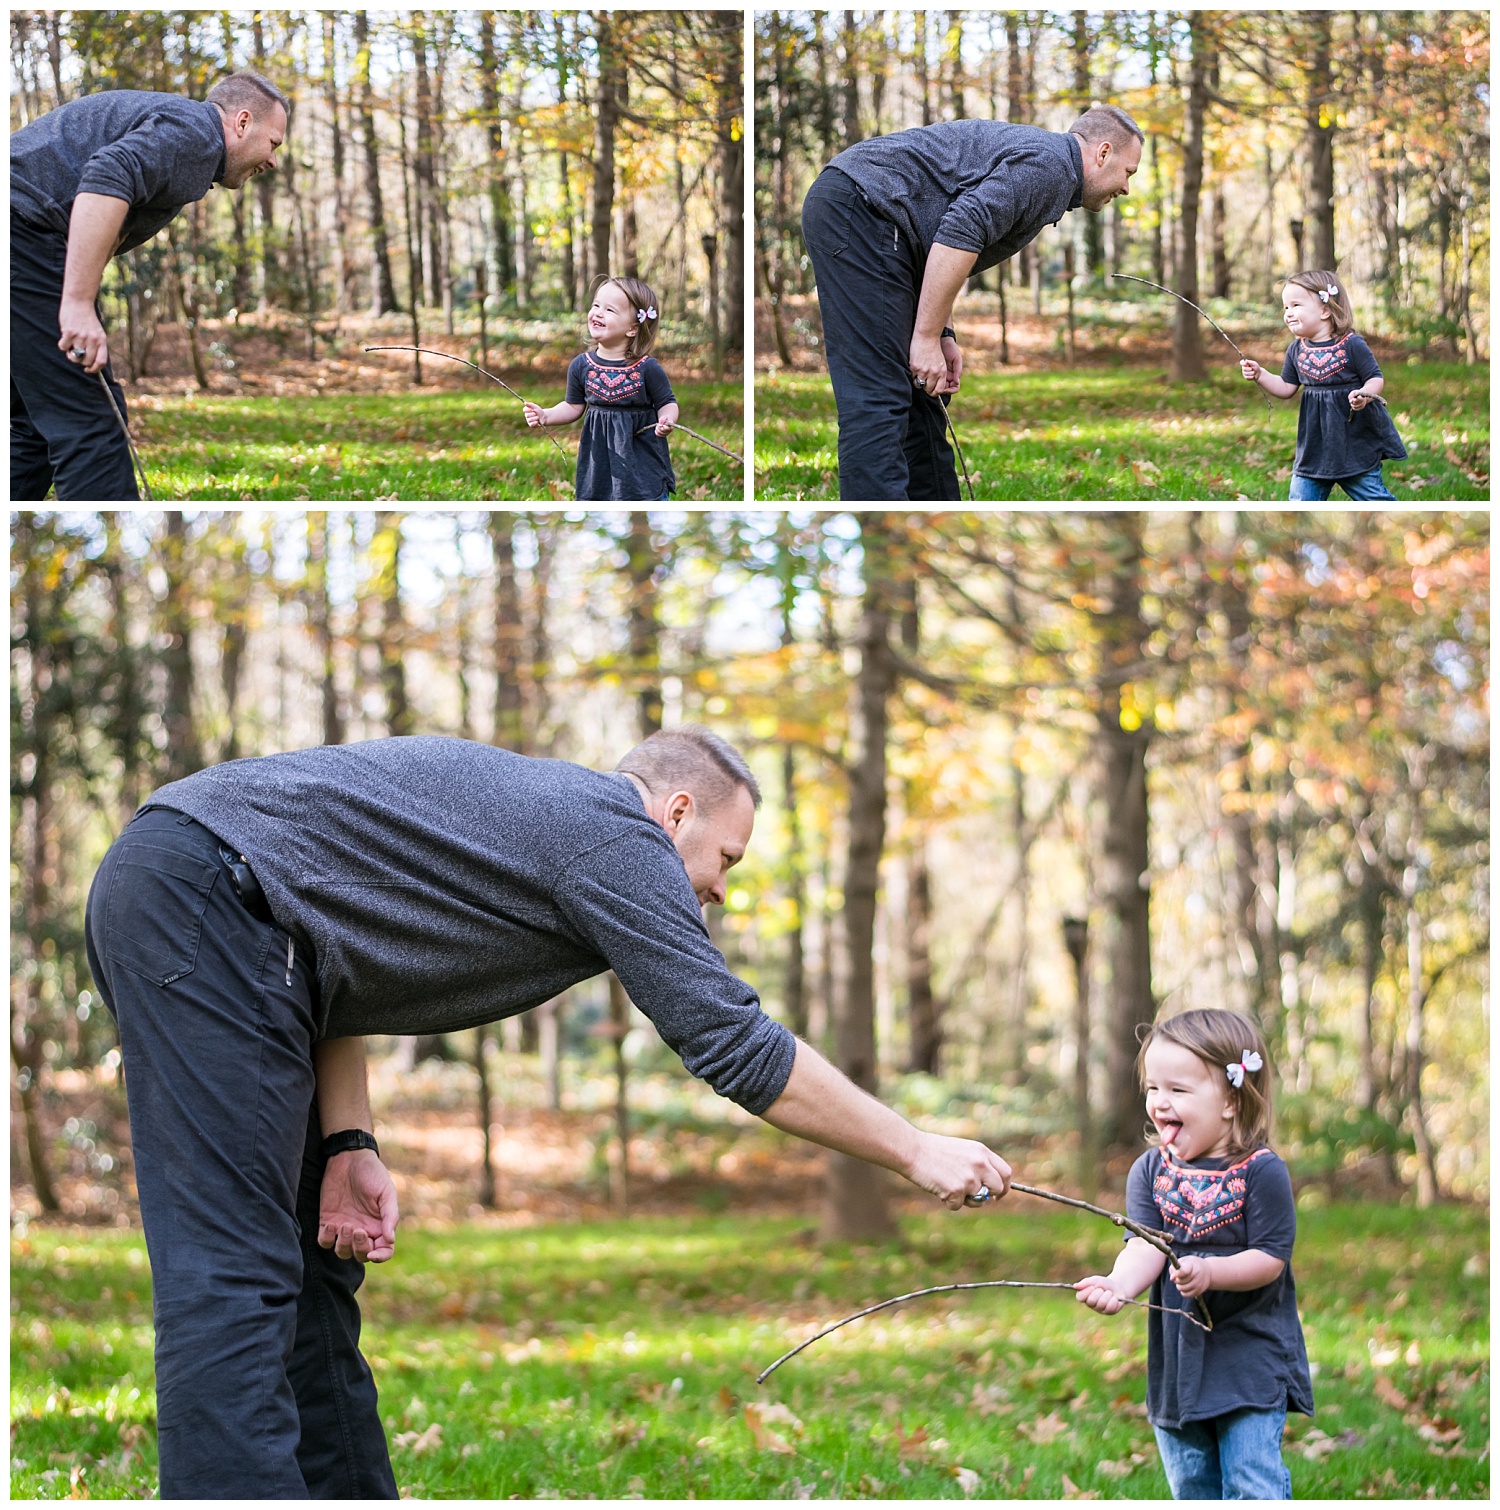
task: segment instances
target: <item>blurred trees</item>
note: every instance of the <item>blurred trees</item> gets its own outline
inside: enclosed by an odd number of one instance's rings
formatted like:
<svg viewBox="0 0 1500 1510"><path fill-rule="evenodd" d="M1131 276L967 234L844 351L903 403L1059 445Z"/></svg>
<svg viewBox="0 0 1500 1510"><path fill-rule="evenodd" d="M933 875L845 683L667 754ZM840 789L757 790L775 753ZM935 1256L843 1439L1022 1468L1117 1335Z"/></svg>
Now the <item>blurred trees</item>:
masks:
<svg viewBox="0 0 1500 1510"><path fill-rule="evenodd" d="M50 1177L49 1089L60 1072L112 1078L119 1058L83 955L83 901L102 852L151 789L205 761L393 732L462 733L607 769L646 727L704 720L744 747L767 795L751 850L710 926L733 968L861 1083L888 1094L904 1071L942 1099L976 1086L1013 1111L1001 1148L1075 1124L1080 1084L1102 1141L1128 1152L1143 1124L1132 1067L1136 1027L1162 1011L1229 1004L1258 1018L1272 1044L1293 1165L1328 1175L1374 1166L1407 1180L1421 1200L1487 1187L1488 881L1488 528L1482 515L1334 513L624 514L579 512L20 512L12 515L12 1035L15 1158L43 1205L66 1198ZM635 1010L586 984L568 995L573 1052L599 1023L620 1075L649 1036ZM825 1228L847 1236L886 1215L878 1182L834 1166ZM556 1004L538 1015L539 1036L503 1024L506 1051L544 1053L557 1097L564 1040ZM1081 1024L1063 918L1091 923Z"/></svg>
<svg viewBox="0 0 1500 1510"><path fill-rule="evenodd" d="M356 308L377 316L405 310L418 330L440 325L449 336L486 296L492 313L578 310L601 274L636 272L657 288L668 340L719 330L730 352L743 345L743 50L740 15L728 12L358 12L11 12L13 130L79 94L123 87L202 96L221 75L248 66L272 79L294 102L291 128L277 167L241 193L212 193L167 235L111 263L103 291L128 319L132 377L144 372L157 320L294 318L304 326L311 349ZM708 292L715 258L724 271L711 307Z"/></svg>
<svg viewBox="0 0 1500 1510"><path fill-rule="evenodd" d="M1275 311L1282 279L1303 267L1335 268L1353 285L1356 322L1473 362L1488 354L1488 16L1478 11L1278 12L840 12L835 46L830 13L782 9L756 12L757 274L781 364L790 362L789 296L811 294L811 268L800 239L800 205L811 182L831 157L860 139L949 119L1003 119L1063 131L1092 100L1119 104L1139 122L1147 138L1131 194L1102 214L1071 214L994 272L970 282L1006 298L1006 286L1028 291L1041 315L1043 284L1065 279L1069 246L1098 294L1111 290L1106 274L1123 271ZM1175 312L1173 374L1197 381L1203 369L1199 318L1181 306Z"/></svg>

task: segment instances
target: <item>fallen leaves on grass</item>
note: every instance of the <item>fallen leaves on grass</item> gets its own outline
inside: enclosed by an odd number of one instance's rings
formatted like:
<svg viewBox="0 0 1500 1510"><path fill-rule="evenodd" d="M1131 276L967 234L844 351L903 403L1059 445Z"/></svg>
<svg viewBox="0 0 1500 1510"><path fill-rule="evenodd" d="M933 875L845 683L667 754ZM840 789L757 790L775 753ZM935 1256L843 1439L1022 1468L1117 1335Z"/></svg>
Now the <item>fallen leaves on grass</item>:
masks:
<svg viewBox="0 0 1500 1510"><path fill-rule="evenodd" d="M908 1435L897 1422L893 1429L898 1443L898 1453L901 1458L908 1459L922 1456L934 1443L929 1443L929 1434L925 1426L918 1426Z"/></svg>
<svg viewBox="0 0 1500 1510"><path fill-rule="evenodd" d="M1404 1411L1410 1406L1410 1400L1384 1375L1377 1375L1373 1386L1376 1397L1393 1409Z"/></svg>
<svg viewBox="0 0 1500 1510"><path fill-rule="evenodd" d="M419 1433L415 1430L396 1434L393 1439L394 1446L420 1454L442 1446L442 1423L435 1422Z"/></svg>
<svg viewBox="0 0 1500 1510"><path fill-rule="evenodd" d="M1035 1445L1047 1445L1065 1435L1070 1429L1066 1420L1055 1410L1044 1416L1039 1416L1030 1422L1018 1423L1017 1430Z"/></svg>
<svg viewBox="0 0 1500 1510"><path fill-rule="evenodd" d="M1100 1499L1100 1491L1094 1490L1084 1490L1072 1482L1066 1473L1062 1475L1063 1499Z"/></svg>
<svg viewBox="0 0 1500 1510"><path fill-rule="evenodd" d="M953 1465L949 1470L958 1482L962 1492L966 1497L971 1496L978 1490L982 1478L977 1471L958 1465Z"/></svg>
<svg viewBox="0 0 1500 1510"><path fill-rule="evenodd" d="M803 1424L784 1404L777 1402L767 1405L747 1404L743 1413L756 1448L782 1454L795 1454L796 1448L782 1436L771 1428L771 1423L786 1426L794 1436L803 1433Z"/></svg>

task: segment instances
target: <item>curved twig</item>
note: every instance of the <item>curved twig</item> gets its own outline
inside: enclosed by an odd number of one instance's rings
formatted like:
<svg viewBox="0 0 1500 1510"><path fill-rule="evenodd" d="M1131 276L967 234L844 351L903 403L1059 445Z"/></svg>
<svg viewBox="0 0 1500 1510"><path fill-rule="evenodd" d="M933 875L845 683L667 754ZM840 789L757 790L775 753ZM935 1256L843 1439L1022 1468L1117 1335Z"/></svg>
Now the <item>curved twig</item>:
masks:
<svg viewBox="0 0 1500 1510"><path fill-rule="evenodd" d="M1165 1255L1173 1269L1180 1269L1180 1263L1166 1236L1135 1222L1123 1213L1111 1211L1088 1202L1012 1181L1009 1189L1090 1212L1106 1218L1157 1249ZM1213 1331L1211 1317L1200 1295L1194 1298L1198 1324L1206 1331Z"/></svg>
<svg viewBox="0 0 1500 1510"><path fill-rule="evenodd" d="M967 486L971 503L975 500L974 489L967 468L966 462L951 418L951 414L948 406L944 404L944 411L948 432L961 465L965 484Z"/></svg>
<svg viewBox="0 0 1500 1510"><path fill-rule="evenodd" d="M954 1283L931 1287L893 1297L838 1320L782 1355L757 1376L756 1383L760 1384L782 1364L824 1337L850 1323L873 1313L910 1300L937 1293L995 1287L1056 1288L1074 1290L1074 1284L1066 1282L1025 1281L1010 1280ZM1187 1311L1126 1299L1125 1304L1135 1305L1145 1309L1180 1314L1195 1325L1203 1325Z"/></svg>
<svg viewBox="0 0 1500 1510"><path fill-rule="evenodd" d="M407 345L392 345L362 348L367 352L398 350L420 352L458 362L474 369L492 380L524 404L526 400L515 389L482 366L466 359L436 349ZM554 436L548 433L548 438L567 462L571 460L567 451ZM548 427L542 426L541 428L546 431Z"/></svg>
<svg viewBox="0 0 1500 1510"><path fill-rule="evenodd" d="M1131 275L1115 273L1110 276L1127 281L1137 281L1167 293L1190 307L1206 320L1235 351L1242 361L1249 360L1238 346L1208 313L1187 297L1164 285ZM1269 413L1271 409L1269 397L1262 388L1261 392Z"/></svg>
<svg viewBox="0 0 1500 1510"><path fill-rule="evenodd" d="M744 458L737 453L678 422L673 427L725 454L743 466ZM655 430L655 425L651 424L638 429L635 433L640 434Z"/></svg>
<svg viewBox="0 0 1500 1510"><path fill-rule="evenodd" d="M145 500L154 501L147 477L133 441L130 435L126 421L115 399L101 368L97 374L112 409L123 433L142 486Z"/></svg>

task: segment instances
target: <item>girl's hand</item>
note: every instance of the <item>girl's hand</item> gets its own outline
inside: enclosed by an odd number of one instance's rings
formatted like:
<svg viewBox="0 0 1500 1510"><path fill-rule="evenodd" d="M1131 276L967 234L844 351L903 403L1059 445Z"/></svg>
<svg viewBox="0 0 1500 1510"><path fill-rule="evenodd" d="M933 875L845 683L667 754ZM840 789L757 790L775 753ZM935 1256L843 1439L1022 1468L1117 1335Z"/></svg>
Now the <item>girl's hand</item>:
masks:
<svg viewBox="0 0 1500 1510"><path fill-rule="evenodd" d="M1186 1257L1179 1260L1179 1265L1171 1270L1171 1277L1180 1293L1186 1297L1195 1298L1207 1292L1212 1286L1207 1259L1202 1257Z"/></svg>
<svg viewBox="0 0 1500 1510"><path fill-rule="evenodd" d="M1349 396L1349 403L1351 410L1357 412L1375 401L1375 396L1360 389L1352 392Z"/></svg>
<svg viewBox="0 0 1500 1510"><path fill-rule="evenodd" d="M677 421L668 419L659 419L655 428L655 434L658 436L667 436L675 427Z"/></svg>
<svg viewBox="0 0 1500 1510"><path fill-rule="evenodd" d="M1263 371L1262 365L1251 359L1246 358L1241 361L1241 371L1245 379L1251 381L1258 381Z"/></svg>
<svg viewBox="0 0 1500 1510"><path fill-rule="evenodd" d="M529 427L544 427L546 423L545 411L539 405L526 401L523 405L526 421Z"/></svg>
<svg viewBox="0 0 1500 1510"><path fill-rule="evenodd" d="M1110 1277L1094 1275L1076 1282L1074 1287L1080 1302L1105 1315L1117 1314L1123 1307L1124 1299L1117 1292Z"/></svg>

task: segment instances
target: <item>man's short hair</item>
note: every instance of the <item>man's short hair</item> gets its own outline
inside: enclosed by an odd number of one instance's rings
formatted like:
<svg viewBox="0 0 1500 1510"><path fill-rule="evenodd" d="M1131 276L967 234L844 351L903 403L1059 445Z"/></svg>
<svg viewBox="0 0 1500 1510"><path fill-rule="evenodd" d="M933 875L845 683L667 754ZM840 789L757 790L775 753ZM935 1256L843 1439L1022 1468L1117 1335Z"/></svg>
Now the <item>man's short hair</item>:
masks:
<svg viewBox="0 0 1500 1510"><path fill-rule="evenodd" d="M1068 134L1073 134L1090 143L1106 141L1122 149L1131 137L1144 144L1144 132L1126 111L1117 106L1106 104L1093 104L1068 129Z"/></svg>
<svg viewBox="0 0 1500 1510"><path fill-rule="evenodd" d="M270 104L279 104L284 111L289 125L292 110L291 103L285 94L267 79L251 71L240 71L223 78L210 89L206 98L207 102L215 105L227 114L232 114L240 110L248 110L257 118L262 117Z"/></svg>
<svg viewBox="0 0 1500 1510"><path fill-rule="evenodd" d="M655 797L677 790L688 791L705 810L714 810L732 797L736 786L747 789L756 808L762 799L759 786L741 754L726 739L699 725L683 725L653 733L627 753L617 764L616 771L638 777Z"/></svg>

